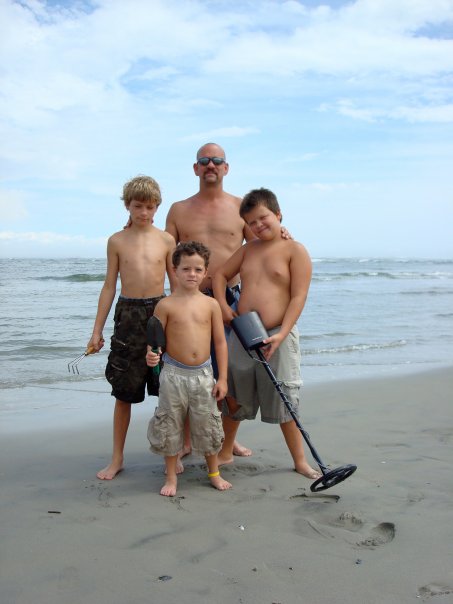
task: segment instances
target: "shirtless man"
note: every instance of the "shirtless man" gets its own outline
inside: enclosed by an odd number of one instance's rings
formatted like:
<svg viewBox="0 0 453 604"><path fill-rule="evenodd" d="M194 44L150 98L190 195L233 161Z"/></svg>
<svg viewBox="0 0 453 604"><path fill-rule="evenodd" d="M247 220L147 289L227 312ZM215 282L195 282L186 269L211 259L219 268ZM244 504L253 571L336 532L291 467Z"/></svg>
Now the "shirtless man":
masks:
<svg viewBox="0 0 453 604"><path fill-rule="evenodd" d="M199 241L209 248L211 254L208 272L200 286L201 291L212 295L212 277L218 268L242 245L243 241L253 239L254 235L239 214L241 199L223 190L223 178L228 174L229 165L226 161L224 149L215 143L207 143L197 151L197 161L193 164L194 173L199 179L199 191L194 195L184 200L173 203L168 213L166 223L166 231L174 237L176 242ZM235 455L248 456L252 454L251 450L235 441L233 451ZM186 437L182 457L192 452L186 424ZM236 275L227 283L231 287L238 285L240 275ZM177 471L183 471L180 465Z"/></svg>

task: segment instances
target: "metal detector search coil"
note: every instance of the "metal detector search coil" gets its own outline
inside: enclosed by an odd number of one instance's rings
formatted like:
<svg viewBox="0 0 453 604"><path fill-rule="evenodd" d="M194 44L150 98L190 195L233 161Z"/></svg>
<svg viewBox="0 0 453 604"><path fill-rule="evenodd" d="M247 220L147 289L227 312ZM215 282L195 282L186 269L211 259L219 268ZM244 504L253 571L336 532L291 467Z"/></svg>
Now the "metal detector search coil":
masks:
<svg viewBox="0 0 453 604"><path fill-rule="evenodd" d="M256 311L253 311L234 318L231 322L231 326L239 339L242 345L251 357L254 358L250 351L254 351L263 366L301 433L321 471L322 476L316 480L311 484L310 489L313 492L321 491L329 488L343 481L350 476L356 471L357 466L353 464L344 465L334 469L331 469L324 464L311 441L309 435L303 428L295 411L290 401L282 389L263 353L260 348L266 345L262 342L269 337L268 333Z"/></svg>

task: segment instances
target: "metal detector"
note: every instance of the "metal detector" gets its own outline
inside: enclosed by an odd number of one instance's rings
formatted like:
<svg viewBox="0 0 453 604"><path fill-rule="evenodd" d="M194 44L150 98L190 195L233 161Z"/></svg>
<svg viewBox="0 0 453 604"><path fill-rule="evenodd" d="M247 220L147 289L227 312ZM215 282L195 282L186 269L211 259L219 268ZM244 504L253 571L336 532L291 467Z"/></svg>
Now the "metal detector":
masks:
<svg viewBox="0 0 453 604"><path fill-rule="evenodd" d="M321 471L322 476L313 482L310 487L311 492L318 492L329 488L343 481L350 476L356 471L357 466L352 464L344 465L334 469L331 469L324 464L310 440L309 435L304 429L300 423L299 419L291 403L282 389L280 383L275 376L261 349L264 345L263 340L267 339L269 336L257 312L253 311L237 317L231 321L231 326L238 337L242 345L251 357L256 358L251 354L251 350L255 352L259 361L263 366L301 433Z"/></svg>
<svg viewBox="0 0 453 604"><path fill-rule="evenodd" d="M162 325L160 321L157 317L151 316L147 323L147 344L151 347L153 352L157 354L159 351L159 349L165 348L166 342L165 333ZM160 374L160 363L152 368L153 374L157 376Z"/></svg>

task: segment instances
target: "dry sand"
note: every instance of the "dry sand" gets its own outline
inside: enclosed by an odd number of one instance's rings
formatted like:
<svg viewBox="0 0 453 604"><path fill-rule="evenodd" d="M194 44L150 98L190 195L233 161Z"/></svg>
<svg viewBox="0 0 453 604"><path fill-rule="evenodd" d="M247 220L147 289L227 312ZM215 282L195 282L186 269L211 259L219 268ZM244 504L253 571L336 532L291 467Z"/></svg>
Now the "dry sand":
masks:
<svg viewBox="0 0 453 604"><path fill-rule="evenodd" d="M453 413L453 370L447 369L416 375L325 384L303 389L303 423L323 461L332 467L355 462L359 470L343 483L321 493L311 494L309 481L293 472L279 428L256 422L244 422L239 431L240 441L254 449L253 458L240 458L222 471L235 488L223 493L209 487L201 457L188 457L175 499L158 495L163 479L163 461L148 451L146 435L148 412L145 406L134 415L126 448L126 468L113 482L99 481L94 474L109 461L111 434L111 407L103 420L67 421L64 427L25 429L22 417L20 432L3 431L1 442L1 505L0 604L240 604L332 604L407 604L419 602L453 603L453 489L452 456ZM33 396L50 396L45 390L34 391Z"/></svg>

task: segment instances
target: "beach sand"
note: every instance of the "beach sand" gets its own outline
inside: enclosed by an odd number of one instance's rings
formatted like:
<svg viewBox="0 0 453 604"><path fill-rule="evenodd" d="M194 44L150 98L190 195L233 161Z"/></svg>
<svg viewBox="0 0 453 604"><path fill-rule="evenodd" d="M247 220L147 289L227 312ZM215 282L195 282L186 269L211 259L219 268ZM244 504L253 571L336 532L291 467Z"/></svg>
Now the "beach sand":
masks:
<svg viewBox="0 0 453 604"><path fill-rule="evenodd" d="M144 404L134 415L126 447L126 469L113 481L99 481L94 474L110 460L112 405L106 406L103 419L84 417L84 425L68 412L69 421L36 426L33 416L21 417L21 430L13 433L10 425L1 435L1 509L0 598L1 604L205 604L332 604L409 604L417 602L453 603L453 482L452 475L453 395L453 370L445 369L422 374L321 384L303 389L301 420L323 461L332 467L355 462L359 470L344 482L318 494L310 493L310 481L294 473L279 428L258 422L244 422L239 431L240 441L254 449L253 458L237 458L234 465L224 467L222 475L233 483L233 490L220 493L208 485L202 457L188 456L176 498L165 498L158 494L163 481L163 460L149 452L145 433L150 412ZM30 389L29 396L60 398L62 394ZM109 402L104 391L95 395Z"/></svg>

